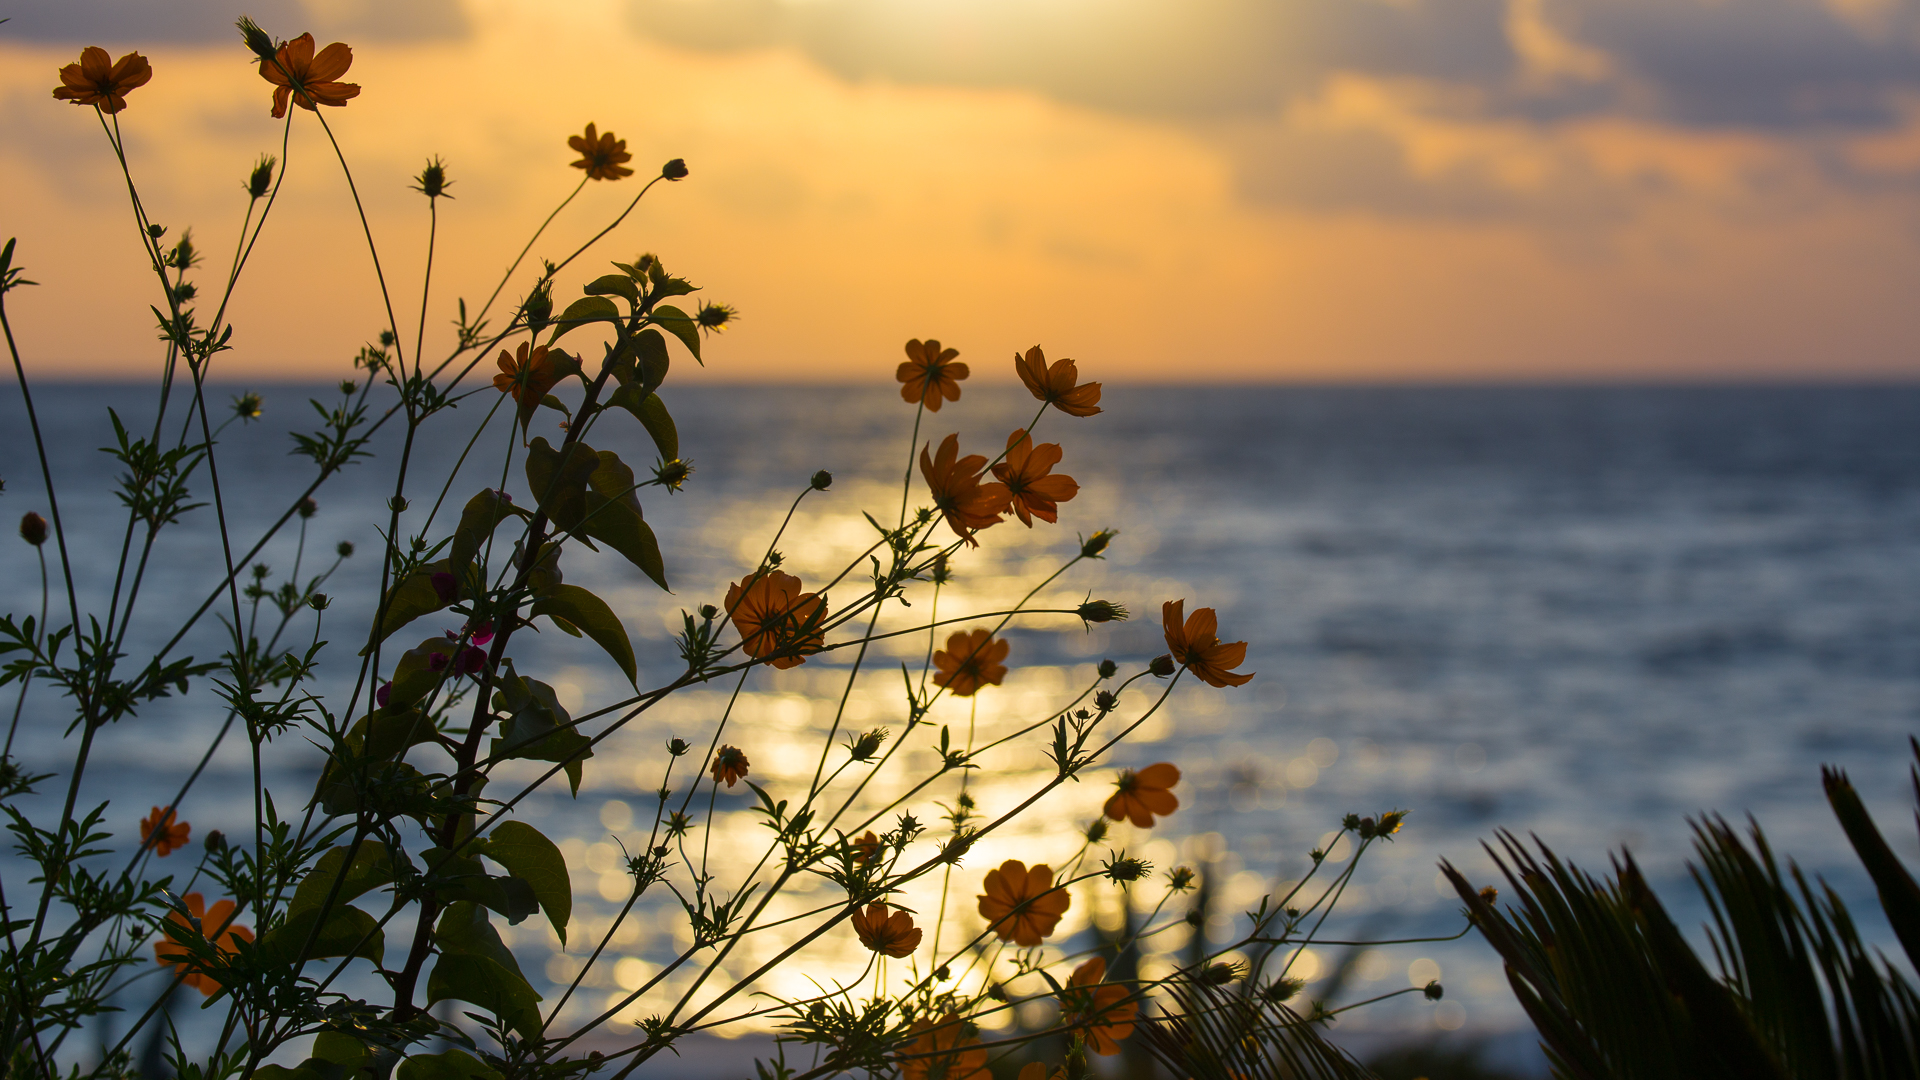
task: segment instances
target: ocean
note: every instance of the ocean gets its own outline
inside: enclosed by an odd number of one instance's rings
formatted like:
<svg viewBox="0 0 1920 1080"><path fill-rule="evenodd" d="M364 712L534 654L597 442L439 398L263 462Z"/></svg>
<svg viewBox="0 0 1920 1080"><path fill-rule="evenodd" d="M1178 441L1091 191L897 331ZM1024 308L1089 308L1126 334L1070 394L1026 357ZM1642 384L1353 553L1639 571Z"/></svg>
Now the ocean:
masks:
<svg viewBox="0 0 1920 1080"><path fill-rule="evenodd" d="M1152 830L1117 829L1109 843L1156 864L1202 867L1215 885L1208 935L1227 941L1262 891L1298 879L1343 814L1409 810L1402 833L1369 851L1329 931L1384 939L1456 933L1460 904L1435 883L1439 859L1497 885L1482 845L1506 828L1596 872L1628 849L1696 942L1706 913L1687 876L1691 818L1712 812L1763 826L1775 850L1834 883L1876 943L1893 940L1820 792L1819 765L1845 767L1903 857L1919 859L1907 774L1920 690L1920 387L1886 386L1510 387L1114 387L1093 419L1046 415L1037 437L1058 442L1081 491L1053 525L992 527L938 599L942 619L993 608L1065 562L1082 534L1118 528L1109 559L1073 570L1036 602L1068 608L1091 595L1128 606L1133 620L1088 628L1063 615L1016 622L1006 684L936 708L934 721L987 738L1048 715L1108 656L1133 671L1159 652L1162 601L1217 608L1223 639L1247 641L1248 686L1218 690L1184 681L1110 763L1179 765L1181 810ZM809 588L830 578L876 535L860 515L897 516L913 411L880 386L666 388L695 475L681 494L642 493L675 589L666 595L613 555L569 548L566 575L610 600L635 639L642 688L672 678L681 610L712 602L752 566L815 469L832 471L833 488L807 497L777 547ZM550 1004L626 895L621 852L645 841L673 734L705 746L733 687L693 690L631 723L588 764L581 793L538 792L515 811L559 841L574 872L575 930L562 955L536 917L507 936ZM1332 1034L1361 1049L1412 1039L1483 1039L1517 1062L1531 1040L1492 951L1472 935L1448 943L1317 949L1300 970L1346 970L1338 1004L1438 976L1447 994L1438 1006L1410 994L1342 1017ZM52 384L35 389L54 459L83 605L104 602L126 520L112 492L109 406L137 431L152 424L148 389L134 385ZM396 441L382 435L376 459L355 465L320 491L300 556L303 575L325 568L341 540L358 548L327 584L321 688L348 685L369 611ZM83 793L123 835L199 760L224 718L212 688L200 683L103 733ZM850 668L839 655L748 679L727 727L771 792L805 785ZM234 535L250 539L304 486L312 465L287 451L337 389L268 385L263 420L223 431L217 460ZM222 558L211 505L161 535L132 621L132 653L165 640L211 590ZM984 870L1007 857L1067 859L1111 786L1109 765L968 857L952 888L966 908ZM610 963L583 987L568 1015L597 1011L660 968L684 934L677 904L649 902L611 934ZM549 631L514 638L517 670L550 681L574 710L616 700L626 679L590 646ZM959 431L966 451L993 452L1034 414L1030 397L1009 388L968 387L962 400L923 421L922 443ZM243 740L229 739L181 810L197 831L251 832L250 763ZM925 634L877 648L848 702L848 725L900 729L899 665L925 659ZM47 510L17 388L0 391L0 510ZM1050 768L1036 741L997 748L970 784L985 813L1008 807ZM40 689L28 701L14 751L35 772L67 769L63 702ZM467 401L417 446L412 476L445 478L491 392ZM285 812L310 794L317 753L294 733L270 746L264 762ZM25 543L0 542L0 601L18 615L40 605L38 567ZM471 492L498 484L507 428L497 419L458 476L438 530ZM722 878L767 833L730 793L714 833ZM1118 889L1084 887L1060 934L1081 946L1120 917ZM809 954L807 977L858 974L858 947L844 941ZM653 459L639 426L618 418L596 444L636 463ZM181 648L216 655L222 602ZM291 532L260 555L277 582L297 557ZM417 529L439 490L416 482L402 526ZM10 851L0 861L8 897L25 894L27 869ZM922 821L936 820L950 783L912 801ZM771 954L772 940L728 962L732 972ZM1137 683L1120 712L1144 708L1152 693ZM868 808L900 791L881 783L861 797ZM57 784L33 804L35 813L57 813ZM424 620L394 641L452 628ZM1131 903L1150 908L1160 892L1141 884ZM906 763L926 766L923 735Z"/></svg>

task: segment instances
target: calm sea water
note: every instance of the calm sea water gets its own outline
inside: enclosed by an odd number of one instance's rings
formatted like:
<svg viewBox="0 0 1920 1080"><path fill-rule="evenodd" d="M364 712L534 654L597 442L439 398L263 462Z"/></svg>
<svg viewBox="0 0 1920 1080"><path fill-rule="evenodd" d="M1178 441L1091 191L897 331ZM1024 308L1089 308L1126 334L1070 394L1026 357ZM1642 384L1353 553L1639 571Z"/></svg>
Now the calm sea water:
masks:
<svg viewBox="0 0 1920 1080"><path fill-rule="evenodd" d="M1819 764L1847 767L1904 855L1920 856L1907 825L1906 740L1920 723L1920 388L1256 388L1111 390L1101 417L1044 421L1083 488L1055 528L995 527L941 601L941 615L961 614L1058 565L1077 533L1119 527L1113 558L1053 590L1067 604L1092 593L1131 606L1139 620L1085 631L1073 620L1039 621L1012 632L1014 674L972 716L984 737L1044 713L1103 656L1138 664L1159 652L1158 604L1171 597L1218 608L1224 637L1247 640L1254 683L1231 691L1183 686L1115 762L1180 764L1183 809L1154 833L1115 837L1158 865L1211 862L1225 901L1209 931L1230 933L1233 912L1306 869L1306 853L1347 813L1410 808L1406 831L1360 869L1340 931L1392 937L1453 932L1459 907L1434 885L1438 858L1492 881L1480 844L1501 827L1532 834L1593 869L1626 845L1687 925L1705 917L1685 876L1689 814L1753 815L1778 849L1836 882L1876 939L1891 940L1819 793ZM669 597L610 559L570 551L567 573L615 602L641 651L642 686L670 676L679 610L712 601L753 562L809 473L827 467L839 481L805 503L781 549L807 582L822 580L872 536L858 512L896 513L912 414L887 389L707 388L668 394L697 473L687 493L647 499L677 590ZM691 693L606 744L578 799L543 793L521 810L565 843L581 904L572 952L601 932L624 889L615 842L642 842L670 733L703 742L723 709L724 691ZM1489 950L1471 937L1452 944L1385 947L1357 960L1344 999L1390 990L1437 969L1449 992L1442 1006L1401 998L1335 1028L1357 1044L1456 1030L1524 1043L1524 1021ZM40 390L83 594L102 600L125 523L110 489L108 406L142 429L152 421L140 387L87 385ZM126 831L206 749L222 713L205 685L107 733L85 788ZM804 784L847 668L819 661L750 682L729 728L774 790ZM324 567L339 540L360 546L325 589L340 596L321 636L336 639L323 683L350 677L353 628L363 626L391 471L376 461L322 489L302 568ZM285 429L311 427L306 388L268 387L266 423L227 429L218 460L236 535L251 538L305 482ZM163 640L211 588L220 554L211 507L196 511L156 546L134 625L135 647ZM580 645L551 633L514 643L522 672L541 672L571 706L611 701L625 680ZM1047 813L968 860L972 875L1008 856L1064 858L1105 793L1098 781L1069 790ZM649 912L614 935L620 963L591 983L581 1007L598 1009L673 953L674 913ZM1032 416L1026 396L974 388L922 430L987 450ZM197 828L239 829L249 818L246 753L227 744L183 810ZM45 507L17 391L0 392L0 466L10 515ZM925 638L886 650L848 707L853 724L898 726L897 663L925 654ZM1044 767L1036 744L997 751L974 789L986 810L1010 804ZM65 769L58 700L33 697L15 749L40 770ZM24 544L0 544L0 600L15 613L38 607L38 570ZM478 417L464 415L420 446L414 476L444 476ZM531 974L565 981L573 970L531 920L511 933ZM497 482L505 425L495 424L455 485L456 498ZM305 795L313 752L291 736L268 754L272 782ZM1088 890L1062 929L1117 919L1117 899ZM859 954L839 946L808 961L809 975L858 972ZM757 827L739 812L723 820L716 845L758 845ZM271 542L259 560L284 574L296 556L292 534ZM600 441L642 461L645 437L631 424ZM406 524L416 529L437 492L413 485ZM20 863L0 860L9 896L26 887ZM935 719L965 726L966 704L948 701ZM216 653L217 635L199 633L188 649ZM1330 970L1342 954L1324 949L1308 965Z"/></svg>

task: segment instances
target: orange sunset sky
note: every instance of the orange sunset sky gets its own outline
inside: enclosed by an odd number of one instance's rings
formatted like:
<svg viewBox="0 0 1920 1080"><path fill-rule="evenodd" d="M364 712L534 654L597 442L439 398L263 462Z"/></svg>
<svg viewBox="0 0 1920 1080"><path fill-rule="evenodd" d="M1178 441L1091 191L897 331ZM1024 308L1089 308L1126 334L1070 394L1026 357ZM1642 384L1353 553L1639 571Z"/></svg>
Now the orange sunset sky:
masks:
<svg viewBox="0 0 1920 1080"><path fill-rule="evenodd" d="M10 295L7 310L31 370L43 377L146 373L160 356L124 189L92 111L52 99L57 70L88 44L147 54L156 73L120 116L137 181L156 221L195 230L210 288L229 256L246 201L239 185L257 155L280 147L269 94L231 28L242 9L277 34L350 42L361 97L329 114L364 194L403 327L418 317L427 202L406 185L430 154L448 161L455 199L442 205L428 352L445 351L455 298L482 299L539 219L578 181L565 140L590 120L626 139L640 177L589 185L534 253L569 252L669 157L686 158L692 178L658 188L559 292L645 249L742 312L699 378L766 381L866 379L890 372L907 337L939 336L990 379L1010 379L1010 353L1037 342L1109 380L1586 380L1907 378L1920 369L1920 2L1897 0L416 0L0 0L0 207L0 229L40 287ZM385 322L344 182L312 114L294 113L286 185L234 304L235 350L218 361L229 376L335 377Z"/></svg>

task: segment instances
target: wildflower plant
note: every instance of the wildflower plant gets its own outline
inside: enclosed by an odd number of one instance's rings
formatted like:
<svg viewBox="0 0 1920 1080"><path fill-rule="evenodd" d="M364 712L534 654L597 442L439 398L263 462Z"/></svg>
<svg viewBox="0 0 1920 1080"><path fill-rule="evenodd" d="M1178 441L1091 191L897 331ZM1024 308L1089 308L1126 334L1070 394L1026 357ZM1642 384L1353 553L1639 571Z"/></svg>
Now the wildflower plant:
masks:
<svg viewBox="0 0 1920 1080"><path fill-rule="evenodd" d="M626 617L566 573L587 559L627 565L665 591L674 573L644 506L693 480L661 388L736 317L650 254L592 269L588 256L657 184L691 176L683 160L668 161L603 229L539 268L518 304L501 296L555 219L542 222L483 304L459 312L442 353L426 352L438 204L454 181L437 156L412 181L432 221L419 319L407 335L369 223L359 215L382 301L370 340L311 430L291 433L310 479L255 536L229 525L220 433L263 418L259 396L236 397L222 419L208 382L233 344L228 304L289 177L285 144L293 123L319 124L358 206L358 183L331 132L360 97L347 44L278 38L240 19L283 145L249 167L242 241L212 289L197 289L202 252L149 216L120 127L154 70L138 52L116 61L94 47L61 72L55 97L93 110L132 198L133 225L153 266L161 383L152 418L113 418L126 535L105 608L83 606L70 529L8 312L25 286L11 240L0 253L0 313L48 499L19 526L44 571L38 611L0 616L0 683L19 690L0 770L0 811L31 875L0 880L1 1039L9 1076L125 1075L137 1045L159 1046L176 1075L215 1078L625 1076L699 1031L774 1027L781 1050L761 1072L789 1080L853 1072L959 1080L1005 1060L1075 1077L1136 1034L1183 1076L1280 1075L1257 1061L1228 1066L1203 1037L1224 1017L1274 1061L1313 1061L1322 1076L1356 1072L1319 1034L1336 1010L1286 1004L1303 983L1291 973L1359 864L1308 877L1244 915L1244 933L1164 974L1141 976L1138 955L1154 936L1194 933L1192 869L1153 867L1124 848L1180 807L1173 763L1120 772L1094 826L1051 829L1080 839L1063 861L982 868L968 857L1071 783L1107 780L1107 761L1189 675L1224 691L1245 683L1245 642L1221 644L1214 610L1165 602L1166 655L1126 664L1107 659L1070 695L993 736L938 720L938 703L996 693L1020 662L1009 627L1113 624L1128 608L1103 598L1052 608L1035 598L1115 542L1111 528L1061 544L1060 568L1023 594L958 617L939 604L958 562L996 525L1049 529L1080 490L1050 429L1100 414L1101 385L1035 347L1014 356L1015 373L1039 405L994 456L961 453L960 433L922 433L971 373L939 340L911 340L895 376L913 419L898 506L866 511L867 545L835 573L806 581L779 553L808 547L793 510L832 489L830 472L795 477L794 504L716 602L681 610L674 656L640 659ZM718 685L732 694L818 659L841 685L808 782L775 782L754 764L766 738L729 705L654 759L649 813L620 827L629 893L616 915L582 935L567 856L542 830L533 796L560 785L576 796L587 771L674 696ZM159 698L216 700L224 723L164 807L82 803L89 761ZM371 619L362 625L329 625L327 582L355 549L345 542L316 570L305 540L328 485L372 482L373 438L397 430ZM578 999L643 901L677 911L676 955L596 1009ZM204 765L227 740L244 741L254 767L251 827L192 836ZM527 637L550 628L607 657L627 684L588 708L569 708ZM572 976L552 1001L540 993L500 929L545 923ZM592 124L567 139L583 187L637 176L626 142ZM215 565L149 566L153 540L191 514L217 519ZM770 978L836 939L862 949L864 968L793 995ZM1064 918L1098 890L1115 890L1144 916L1117 938L1061 933ZM476 491L414 468L417 446L453 437L496 478ZM12 755L21 724L62 724L74 755L66 770L31 775ZM1018 797L988 796L973 783L984 757L1005 747L1049 763ZM312 747L312 788L275 791L260 761L271 744ZM179 575L205 599L185 614L144 603L153 574ZM892 714L868 727L846 711L853 687L892 687ZM1346 823L1360 853L1399 829L1397 812ZM125 655L133 624L164 623L166 645L138 662ZM190 1027L174 1015L176 988L197 991L215 1021ZM905 636L921 659L889 671L874 647ZM45 790L63 801L59 820L29 818L21 800ZM294 570L278 578L261 554L293 534ZM766 831L745 845L728 815L747 815ZM659 454L657 467L622 456L641 437ZM217 633L213 659L180 651ZM1031 1002L1054 1020L1026 1024Z"/></svg>

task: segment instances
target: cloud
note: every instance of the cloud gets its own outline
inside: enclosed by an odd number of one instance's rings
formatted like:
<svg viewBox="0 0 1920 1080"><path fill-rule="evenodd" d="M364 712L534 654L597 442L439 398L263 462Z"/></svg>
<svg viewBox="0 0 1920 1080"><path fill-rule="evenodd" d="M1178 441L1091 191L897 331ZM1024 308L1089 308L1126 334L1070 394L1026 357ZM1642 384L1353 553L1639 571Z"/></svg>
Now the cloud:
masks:
<svg viewBox="0 0 1920 1080"><path fill-rule="evenodd" d="M140 48L158 44L200 44L238 42L233 24L241 10L230 0L20 0L0 6L0 16L10 20L0 26L0 38L82 44L111 44L110 49ZM243 10L279 37L293 37L304 31L365 41L411 41L462 38L471 28L458 0L409 0L405 3L379 3L374 0L246 0Z"/></svg>

